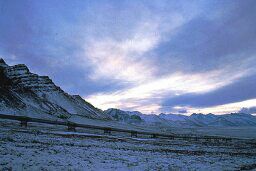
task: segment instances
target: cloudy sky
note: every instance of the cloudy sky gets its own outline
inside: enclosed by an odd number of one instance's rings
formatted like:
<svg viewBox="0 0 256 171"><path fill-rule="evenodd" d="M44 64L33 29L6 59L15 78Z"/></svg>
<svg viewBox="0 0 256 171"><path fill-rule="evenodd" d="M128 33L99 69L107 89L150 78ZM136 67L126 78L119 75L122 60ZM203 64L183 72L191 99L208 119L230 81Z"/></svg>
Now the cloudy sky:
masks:
<svg viewBox="0 0 256 171"><path fill-rule="evenodd" d="M218 114L238 111L244 107L243 111L256 112L256 11L256 0L250 0L198 0L194 1L154 0L150 1L146 0L98 0L94 1L76 0L72 1L58 0L0 0L0 55L11 65L25 63L32 71L41 75L49 75L55 83L71 94L79 94L97 107L104 109L112 107L127 110L138 110L145 113L151 113L170 112L187 114L195 112L207 113L212 112Z"/></svg>

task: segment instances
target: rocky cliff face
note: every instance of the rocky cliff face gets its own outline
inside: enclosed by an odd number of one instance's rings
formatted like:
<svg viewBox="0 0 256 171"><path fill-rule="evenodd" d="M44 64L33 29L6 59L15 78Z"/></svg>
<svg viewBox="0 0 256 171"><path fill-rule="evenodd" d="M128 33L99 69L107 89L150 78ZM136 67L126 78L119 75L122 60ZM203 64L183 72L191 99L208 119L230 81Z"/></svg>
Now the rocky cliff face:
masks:
<svg viewBox="0 0 256 171"><path fill-rule="evenodd" d="M47 76L40 76L36 74L30 72L27 66L23 64L12 66L8 66L3 59L0 59L0 113L5 113L25 115L29 115L43 117L56 117L67 118L73 115L78 115L90 118L97 119L110 119L110 116L103 113L103 112L84 100L78 95L73 96L66 93L59 87L55 85L51 79Z"/></svg>

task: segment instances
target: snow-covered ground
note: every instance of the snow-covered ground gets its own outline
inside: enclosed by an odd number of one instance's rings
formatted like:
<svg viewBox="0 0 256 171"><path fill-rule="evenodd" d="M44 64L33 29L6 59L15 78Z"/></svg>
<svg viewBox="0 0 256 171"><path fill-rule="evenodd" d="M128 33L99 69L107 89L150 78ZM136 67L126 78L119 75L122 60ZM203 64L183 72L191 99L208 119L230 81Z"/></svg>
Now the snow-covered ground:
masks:
<svg viewBox="0 0 256 171"><path fill-rule="evenodd" d="M191 141L162 139L140 138L135 138L125 137L120 135L110 136L100 134L96 134L87 130L81 133L66 132L64 127L61 127L31 124L28 128L21 128L17 122L0 120L0 170L93 170L234 170L256 168L256 141L236 141L225 143L214 143L212 142L206 143Z"/></svg>
<svg viewBox="0 0 256 171"><path fill-rule="evenodd" d="M222 136L238 138L243 138L256 139L256 127L250 127L246 126L248 127L200 127L182 128L176 128L174 127L168 130L172 132L172 133L183 134L194 134L198 135L217 136Z"/></svg>

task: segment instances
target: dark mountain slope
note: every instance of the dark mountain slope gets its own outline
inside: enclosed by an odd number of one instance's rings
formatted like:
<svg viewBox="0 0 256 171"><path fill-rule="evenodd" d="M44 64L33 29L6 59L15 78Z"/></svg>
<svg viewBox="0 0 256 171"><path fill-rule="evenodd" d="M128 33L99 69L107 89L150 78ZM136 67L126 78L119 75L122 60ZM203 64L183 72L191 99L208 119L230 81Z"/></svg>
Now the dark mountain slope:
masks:
<svg viewBox="0 0 256 171"><path fill-rule="evenodd" d="M26 65L21 64L13 66L9 66L5 63L3 59L0 59L0 113L16 114L21 115L27 115L41 117L51 117L55 116L68 118L72 115L78 115L83 116L88 118L99 119L108 119L112 118L103 113L103 112L84 100L78 95L70 95L54 84L50 78L46 76L39 76L30 72Z"/></svg>

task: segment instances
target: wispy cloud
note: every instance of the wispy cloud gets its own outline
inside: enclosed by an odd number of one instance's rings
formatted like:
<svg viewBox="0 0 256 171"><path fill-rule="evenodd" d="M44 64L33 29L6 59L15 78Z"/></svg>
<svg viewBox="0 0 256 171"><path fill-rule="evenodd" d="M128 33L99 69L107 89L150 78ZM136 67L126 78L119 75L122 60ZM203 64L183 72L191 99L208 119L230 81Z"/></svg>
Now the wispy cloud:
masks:
<svg viewBox="0 0 256 171"><path fill-rule="evenodd" d="M219 70L206 73L190 74L177 73L166 76L162 78L148 80L148 82L146 83L139 84L131 88L106 94L102 94L102 93L86 97L86 99L100 107L105 109L110 107L125 108L132 108L135 110L139 110L146 113L153 112L158 112L161 107L162 98L166 98L167 95L172 96L177 96L188 93L201 93L205 92L212 91L219 88L229 84L235 80L240 78L248 72L226 74L227 70ZM145 103L140 103L147 99L153 99Z"/></svg>
<svg viewBox="0 0 256 171"><path fill-rule="evenodd" d="M241 108L250 108L255 107L256 101L256 99L249 99L251 100L247 100L240 102L230 103L222 105L214 106L213 107L199 108L187 107L188 112L191 113L205 113L205 114L209 113L220 114L233 113L241 111Z"/></svg>
<svg viewBox="0 0 256 171"><path fill-rule="evenodd" d="M179 27L184 24L185 20L182 15L175 14L177 15L169 18L169 22L168 26L162 18L153 17L154 19L147 18L143 20L135 26L134 31L126 39L116 40L110 37L88 37L84 44L85 50L84 61L91 64L93 67L93 74L89 77L95 80L96 79L103 79L101 78L116 79L121 81L130 82L144 82L153 77L157 69L156 65L150 60L150 56L144 55L158 46L160 42L164 41L166 35L168 34L169 36Z"/></svg>

